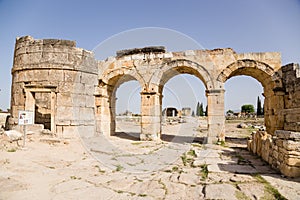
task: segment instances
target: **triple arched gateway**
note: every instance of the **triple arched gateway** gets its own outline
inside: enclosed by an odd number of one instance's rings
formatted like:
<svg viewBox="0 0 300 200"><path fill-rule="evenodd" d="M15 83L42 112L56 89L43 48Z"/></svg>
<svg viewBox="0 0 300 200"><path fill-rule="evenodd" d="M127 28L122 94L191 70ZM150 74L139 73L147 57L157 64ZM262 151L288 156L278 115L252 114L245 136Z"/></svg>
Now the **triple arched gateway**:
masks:
<svg viewBox="0 0 300 200"><path fill-rule="evenodd" d="M224 125L225 121L224 110L224 84L229 78L239 75L246 75L251 76L261 82L264 87L266 100L265 107L266 115L266 119L272 118L275 114L273 110L280 110L280 104L272 103L275 96L273 89L276 87L277 73L281 66L280 53L260 53L238 54L231 49L199 50L180 52L165 52L164 47L156 48L146 47L148 48L135 49L118 52L118 56L109 58L98 65L103 73L99 74L98 94L95 101L100 103L95 106L101 107L96 114L97 131L107 135L115 134L115 91L118 86L127 81L132 80L137 80L141 86L141 140L155 140L159 138L161 132L162 94L165 83L173 77L179 74L189 74L198 77L205 84L208 106L208 131L207 142L211 143L216 141L225 139L225 132ZM266 120L268 131L274 132L276 126L280 126L277 122L272 124L272 120Z"/></svg>
<svg viewBox="0 0 300 200"><path fill-rule="evenodd" d="M237 53L230 48L209 50L191 50L180 52L167 52L164 47L151 47L119 51L116 56L110 57L103 61L95 60L93 53L76 47L74 41L48 39L36 40L29 36L17 38L14 59L11 109L12 113L11 126L17 126L18 110L30 110L35 111L38 123L43 123L53 131L63 135L77 131L87 136L98 134L113 135L115 131L115 118L116 90L122 83L132 80L137 80L141 87L141 140L154 140L159 139L161 134L162 94L165 83L174 76L180 74L187 74L194 75L202 81L206 88L206 92L208 108L208 129L207 142L211 143L225 139L224 92L224 84L229 78L239 75L248 75L258 80L264 86L266 122L267 131L272 134L277 130L284 129L284 118L281 113L284 108L284 101L282 90L281 58L279 53Z"/></svg>

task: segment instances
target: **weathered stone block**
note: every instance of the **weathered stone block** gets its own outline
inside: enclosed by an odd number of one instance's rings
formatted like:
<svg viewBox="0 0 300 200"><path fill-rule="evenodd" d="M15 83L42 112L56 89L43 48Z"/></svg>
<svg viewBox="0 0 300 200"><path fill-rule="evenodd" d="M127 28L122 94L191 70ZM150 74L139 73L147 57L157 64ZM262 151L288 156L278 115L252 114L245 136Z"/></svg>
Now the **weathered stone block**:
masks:
<svg viewBox="0 0 300 200"><path fill-rule="evenodd" d="M277 151L273 151L273 158L276 160L278 160L278 152Z"/></svg>
<svg viewBox="0 0 300 200"><path fill-rule="evenodd" d="M94 120L94 110L93 108L81 107L80 106L79 111L80 120Z"/></svg>
<svg viewBox="0 0 300 200"><path fill-rule="evenodd" d="M160 123L161 119L161 117L159 116L142 116L141 121L143 127L143 124L149 124L156 123Z"/></svg>
<svg viewBox="0 0 300 200"><path fill-rule="evenodd" d="M290 166L286 164L281 164L279 167L281 173L289 177L300 177L300 167Z"/></svg>
<svg viewBox="0 0 300 200"><path fill-rule="evenodd" d="M50 70L52 69L48 70L48 80L52 82L63 82L64 80L64 75L62 70Z"/></svg>
<svg viewBox="0 0 300 200"><path fill-rule="evenodd" d="M79 136L78 127L79 126L63 126L63 130L62 134L63 138L75 138Z"/></svg>
<svg viewBox="0 0 300 200"><path fill-rule="evenodd" d="M57 114L56 119L59 120L73 120L75 116L76 117L79 116L79 109L77 107L65 106L61 106L57 107Z"/></svg>
<svg viewBox="0 0 300 200"><path fill-rule="evenodd" d="M85 106L89 108L94 108L95 106L95 97L93 96L85 96Z"/></svg>
<svg viewBox="0 0 300 200"><path fill-rule="evenodd" d="M68 106L72 105L73 101L72 100L71 94L69 93L58 93L57 96L57 105L58 107L63 106Z"/></svg>
<svg viewBox="0 0 300 200"><path fill-rule="evenodd" d="M292 140L298 140L296 141L300 140L300 132L289 131L283 130L277 130L275 133L275 134L278 138Z"/></svg>
<svg viewBox="0 0 300 200"><path fill-rule="evenodd" d="M280 152L278 154L278 160L280 163L284 161L284 154Z"/></svg>
<svg viewBox="0 0 300 200"><path fill-rule="evenodd" d="M86 95L80 94L72 94L71 96L72 100L72 104L71 105L78 107L85 107L86 105Z"/></svg>
<svg viewBox="0 0 300 200"><path fill-rule="evenodd" d="M286 156L284 160L284 163L290 166L293 166L300 167L300 157L294 156Z"/></svg>
<svg viewBox="0 0 300 200"><path fill-rule="evenodd" d="M85 85L85 94L89 96L94 96L95 92L95 86L93 85Z"/></svg>
<svg viewBox="0 0 300 200"><path fill-rule="evenodd" d="M298 141L288 140L284 140L283 143L283 148L284 148L289 151L299 151L300 153L300 142Z"/></svg>
<svg viewBox="0 0 300 200"><path fill-rule="evenodd" d="M283 147L283 140L281 139L277 139L275 142L275 144L279 147Z"/></svg>
<svg viewBox="0 0 300 200"><path fill-rule="evenodd" d="M141 113L144 116L160 116L161 112L161 107L158 105L155 105L151 106L142 106Z"/></svg>
<svg viewBox="0 0 300 200"><path fill-rule="evenodd" d="M65 70L63 72L63 80L64 82L68 82L75 83L73 82L79 83L81 79L81 75L82 73L77 71Z"/></svg>
<svg viewBox="0 0 300 200"><path fill-rule="evenodd" d="M269 156L270 156L270 152L271 138L270 140L269 138L265 140L262 146L261 156L263 159L264 160L268 162Z"/></svg>
<svg viewBox="0 0 300 200"><path fill-rule="evenodd" d="M252 146L253 140L249 139L247 141L247 150L251 152L252 152L252 148L254 148Z"/></svg>
<svg viewBox="0 0 300 200"><path fill-rule="evenodd" d="M87 85L91 85L93 86L98 84L98 78L97 74L82 73L81 77L81 81L80 82L85 84Z"/></svg>

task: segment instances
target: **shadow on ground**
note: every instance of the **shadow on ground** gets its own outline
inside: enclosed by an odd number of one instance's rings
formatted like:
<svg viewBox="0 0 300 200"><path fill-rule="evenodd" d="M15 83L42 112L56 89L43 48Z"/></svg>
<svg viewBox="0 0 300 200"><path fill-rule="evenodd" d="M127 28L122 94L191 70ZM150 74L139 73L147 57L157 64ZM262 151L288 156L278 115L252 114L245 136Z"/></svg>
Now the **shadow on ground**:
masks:
<svg viewBox="0 0 300 200"><path fill-rule="evenodd" d="M231 144L235 146L245 146L246 148L247 144L247 138L243 137L244 138L240 137L230 137L226 136L225 139L226 142Z"/></svg>
<svg viewBox="0 0 300 200"><path fill-rule="evenodd" d="M162 134L161 136L161 140L167 142L177 143L181 144L186 143L197 143L204 144L202 143L206 140L205 139L204 137L200 137L184 136L176 135ZM123 139L135 141L140 141L140 133L134 132L116 132L114 136L115 137L117 137Z"/></svg>

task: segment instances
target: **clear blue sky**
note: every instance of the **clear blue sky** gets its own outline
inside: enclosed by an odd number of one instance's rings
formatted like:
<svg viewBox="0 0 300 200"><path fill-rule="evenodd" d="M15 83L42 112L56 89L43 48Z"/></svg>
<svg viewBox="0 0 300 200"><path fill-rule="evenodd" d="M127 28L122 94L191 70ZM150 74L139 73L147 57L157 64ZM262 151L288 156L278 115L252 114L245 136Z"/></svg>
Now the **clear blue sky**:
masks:
<svg viewBox="0 0 300 200"><path fill-rule="evenodd" d="M175 30L184 33L197 41L204 48L209 49L227 47L231 47L237 52L253 52L278 51L282 53L282 65L292 62L300 62L300 0L263 0L244 1L232 0L222 1L212 0L208 1L194 0L179 1L171 0L161 1L157 0L147 1L138 0L116 1L103 1L55 0L49 1L35 0L0 0L0 90L0 108L5 109L9 107L11 76L10 72L12 67L15 38L21 36L30 35L36 38L56 38L76 40L78 47L91 50L100 43L113 35L133 28L150 27L161 27ZM247 78L234 78L226 83L226 108L238 109L243 102L255 104L257 96L262 92L262 88L257 81ZM196 94L195 101L187 102L178 97L181 106L189 106L193 107L196 101L205 101L203 84L198 80L188 76L177 76L165 85L170 94L165 94L164 105L175 105L176 101L172 103L171 96L185 96L180 89L181 84L178 79L188 80ZM129 83L120 87L120 91L127 87ZM124 106L120 105L120 112ZM252 91L246 92L245 88Z"/></svg>

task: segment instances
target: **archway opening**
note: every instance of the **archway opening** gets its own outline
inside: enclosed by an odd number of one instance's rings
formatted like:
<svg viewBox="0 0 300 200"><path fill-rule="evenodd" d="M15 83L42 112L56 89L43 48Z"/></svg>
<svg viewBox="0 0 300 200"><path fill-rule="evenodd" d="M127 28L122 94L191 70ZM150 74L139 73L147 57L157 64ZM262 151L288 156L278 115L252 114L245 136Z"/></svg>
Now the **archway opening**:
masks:
<svg viewBox="0 0 300 200"><path fill-rule="evenodd" d="M163 85L161 85L162 98L161 102L162 116L162 132L161 139L166 141L189 142L203 142L203 140L207 135L207 119L206 115L207 105L207 99L205 95L205 86L197 73L184 73L185 71L181 70L183 73L175 72L167 74L164 78Z"/></svg>
<svg viewBox="0 0 300 200"><path fill-rule="evenodd" d="M225 112L226 120L225 124L226 136L226 140L235 140L239 141L244 145L246 141L246 138L250 137L252 132L258 130L265 130L264 115L264 89L262 85L259 81L254 78L250 76L238 75L240 76L235 76L226 81L225 86Z"/></svg>
<svg viewBox="0 0 300 200"><path fill-rule="evenodd" d="M117 135L119 137L123 137L129 139L135 140L139 140L141 128L140 124L141 118L140 109L141 95L140 97L141 88L139 82L133 78L129 76L124 76L119 79L115 86L111 96L111 102L110 107L112 126L114 130L114 135Z"/></svg>

